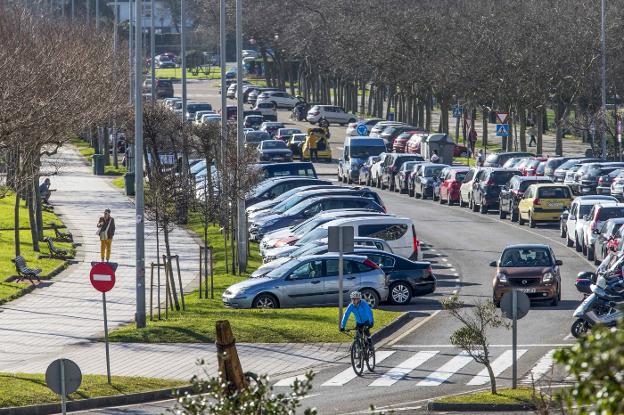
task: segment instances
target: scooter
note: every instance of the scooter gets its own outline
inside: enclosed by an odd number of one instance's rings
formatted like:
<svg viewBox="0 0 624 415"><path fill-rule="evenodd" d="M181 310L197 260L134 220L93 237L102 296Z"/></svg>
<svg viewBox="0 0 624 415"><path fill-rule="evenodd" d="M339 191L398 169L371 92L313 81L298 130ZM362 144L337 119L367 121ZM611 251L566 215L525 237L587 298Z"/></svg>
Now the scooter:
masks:
<svg viewBox="0 0 624 415"><path fill-rule="evenodd" d="M572 325L571 330L571 334L576 338L586 333L595 325L603 325L609 327L615 326L618 320L624 316L624 312L618 307L618 303L624 302L624 278L622 277L621 268L613 273L598 276L596 283L590 285L591 294L585 298L583 302L578 306L573 315L576 319Z"/></svg>

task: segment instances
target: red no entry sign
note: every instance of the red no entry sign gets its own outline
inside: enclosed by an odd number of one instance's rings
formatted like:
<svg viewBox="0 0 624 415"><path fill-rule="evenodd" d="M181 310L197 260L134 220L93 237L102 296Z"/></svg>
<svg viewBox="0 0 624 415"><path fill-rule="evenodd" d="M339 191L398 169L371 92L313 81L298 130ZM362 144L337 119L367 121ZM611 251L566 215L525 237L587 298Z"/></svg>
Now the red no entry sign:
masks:
<svg viewBox="0 0 624 415"><path fill-rule="evenodd" d="M115 281L115 274L113 268L109 264L105 263L97 263L92 266L90 273L90 280L94 288L99 291L103 293L109 291L114 287Z"/></svg>

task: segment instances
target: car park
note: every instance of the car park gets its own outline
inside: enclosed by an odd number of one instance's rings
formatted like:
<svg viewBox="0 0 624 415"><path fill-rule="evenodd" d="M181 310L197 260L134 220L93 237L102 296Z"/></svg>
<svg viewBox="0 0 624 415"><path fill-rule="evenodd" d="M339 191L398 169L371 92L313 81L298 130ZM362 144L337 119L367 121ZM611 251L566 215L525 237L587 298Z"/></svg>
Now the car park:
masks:
<svg viewBox="0 0 624 415"><path fill-rule="evenodd" d="M392 125L396 126L405 125L405 123L396 121L381 121L377 123L370 129L369 136L371 137L380 138L380 135L383 130L388 126L392 126Z"/></svg>
<svg viewBox="0 0 624 415"><path fill-rule="evenodd" d="M293 134L302 134L301 130L297 128L279 128L275 136L275 138L281 140L285 142L289 141Z"/></svg>
<svg viewBox="0 0 624 415"><path fill-rule="evenodd" d="M301 99L293 96L284 91L278 91L265 91L259 94L257 98L256 104L263 103L270 103L276 108L281 108L292 109L297 104L301 101Z"/></svg>
<svg viewBox="0 0 624 415"><path fill-rule="evenodd" d="M202 110L196 112L193 120L195 124L201 124L202 117L205 115L213 115L221 117L214 111L212 110Z"/></svg>
<svg viewBox="0 0 624 415"><path fill-rule="evenodd" d="M371 169L373 165L379 162L381 158L380 156L370 156L362 165L359 170L359 174L357 183L360 184L364 183L368 186L372 186L371 173Z"/></svg>
<svg viewBox="0 0 624 415"><path fill-rule="evenodd" d="M508 184L502 186L500 190L499 201L499 217L504 220L509 214L511 217L511 222L518 222L518 206L526 190L531 184L542 183L553 183L552 179L548 177L524 176L513 176L510 180Z"/></svg>
<svg viewBox="0 0 624 415"><path fill-rule="evenodd" d="M238 308L276 308L326 306L336 306L339 300L338 254L332 253L323 255L301 257L288 262L260 278L251 278L228 287L223 293L222 300L226 306ZM357 290L362 293L362 297L374 308L389 297L385 274L376 264L363 256L355 255L343 255L344 273L343 284L344 294L343 301L348 304L350 292Z"/></svg>
<svg viewBox="0 0 624 415"><path fill-rule="evenodd" d="M408 186L408 192L418 198L425 199L428 197L434 197L434 182L438 179L441 172L448 166L443 164L433 163L424 163L419 166L417 171L410 176L410 186Z"/></svg>
<svg viewBox="0 0 624 415"><path fill-rule="evenodd" d="M412 135L406 143L406 152L412 154L420 154L421 150L421 145L424 140L428 137L428 132L417 132Z"/></svg>
<svg viewBox="0 0 624 415"><path fill-rule="evenodd" d="M570 189L566 185L542 183L530 185L525 192L522 199L518 205L518 224L523 225L526 221L532 229L539 222L558 222L563 211L569 209L572 199L572 195Z"/></svg>
<svg viewBox="0 0 624 415"><path fill-rule="evenodd" d="M308 162L294 162L290 163L260 164L256 166L256 168L263 179L284 176L306 176L316 178L317 174L313 164Z"/></svg>
<svg viewBox="0 0 624 415"><path fill-rule="evenodd" d="M537 173L537 169L540 164L547 159L543 157L530 157L532 158L527 158L525 162L522 166L517 168L523 176L535 176Z"/></svg>
<svg viewBox="0 0 624 415"><path fill-rule="evenodd" d="M301 154L302 160L311 160L311 155L309 147L309 142L308 137L312 135L316 135L316 156L318 160L324 160L331 163L332 157L331 147L329 143L329 139L326 129L317 127L307 129L306 139L303 143L301 149Z"/></svg>
<svg viewBox="0 0 624 415"><path fill-rule="evenodd" d="M409 189L409 181L414 167L418 164L424 163L424 161L408 161L402 164L398 172L395 176L394 190L400 193L407 193Z"/></svg>
<svg viewBox="0 0 624 415"><path fill-rule="evenodd" d="M302 148L306 138L306 134L302 133L294 133L288 141L288 146L290 150L291 150L293 154L293 158L299 157L297 158L302 159Z"/></svg>
<svg viewBox="0 0 624 415"><path fill-rule="evenodd" d="M571 186L573 193L583 195L592 194L596 194L599 183L599 178L612 172L619 169L624 168L624 163L588 163L580 167L575 176L575 183Z"/></svg>
<svg viewBox="0 0 624 415"><path fill-rule="evenodd" d="M606 160L599 158L587 158L582 157L570 159L564 162L558 167L554 171L554 182L564 182L569 169L570 169L576 165L588 163L600 162Z"/></svg>
<svg viewBox="0 0 624 415"><path fill-rule="evenodd" d="M618 203L617 199L610 196L597 196L591 195L589 196L580 196L575 198L572 202L570 208L562 213L560 221L560 236L566 239L568 247L576 246L578 252L582 252L583 228L585 221L585 217L590 213L593 206L600 203Z"/></svg>
<svg viewBox="0 0 624 415"><path fill-rule="evenodd" d="M417 154L391 153L384 153L384 157L383 164L379 172L380 173L377 177L377 187L383 189L387 187L391 190L394 190L395 181L395 177L403 163L410 161L424 161L423 157Z"/></svg>
<svg viewBox="0 0 624 415"><path fill-rule="evenodd" d="M370 132L374 125L383 120L378 118L370 118L361 121L357 121L349 123L347 127L346 134L348 136L363 136L361 135L367 136ZM362 124L366 129L366 134L361 134L358 128Z"/></svg>
<svg viewBox="0 0 624 415"><path fill-rule="evenodd" d="M555 157L547 159L546 165L544 171L544 175L550 177L554 180L555 176L555 170L567 161L576 158L580 157Z"/></svg>
<svg viewBox="0 0 624 415"><path fill-rule="evenodd" d="M356 137L347 136L344 143L342 156L338 161L338 179L343 182L350 183L359 180L360 173L360 169L367 159L372 156L377 156L386 150L383 140L376 138L372 138L365 136L354 136Z"/></svg>
<svg viewBox="0 0 624 415"><path fill-rule="evenodd" d="M395 139L401 134L405 132L417 131L421 129L413 126L405 125L398 125L400 126L393 125L389 125L380 133L379 137L384 140L386 147L389 151L393 150L394 144ZM403 146L404 151L405 146Z"/></svg>
<svg viewBox="0 0 624 415"><path fill-rule="evenodd" d="M264 121L264 119L262 115L247 115L244 119L244 127L248 128L252 128L255 130L261 129L260 128Z"/></svg>
<svg viewBox="0 0 624 415"><path fill-rule="evenodd" d="M330 184L331 182L314 178L315 177L297 176L287 176L266 180L254 188L246 199L246 206L250 206L256 203L266 200L274 198L285 192L294 188L317 184Z"/></svg>
<svg viewBox="0 0 624 415"><path fill-rule="evenodd" d="M601 174L598 178L596 189L596 194L601 195L611 195L612 184L617 181L624 180L624 168L617 168L606 174Z"/></svg>
<svg viewBox="0 0 624 415"><path fill-rule="evenodd" d="M252 105L256 105L258 100L259 95L265 92L276 91L280 90L276 88L266 87L257 87L259 88L254 88L249 94L247 100L247 102L251 104ZM274 108L277 108L270 102L269 102L264 103Z"/></svg>
<svg viewBox="0 0 624 415"><path fill-rule="evenodd" d="M499 198L502 186L504 186L515 176L521 175L520 171L501 168L487 168L481 177L473 184L472 197L472 210L485 214L492 209L498 209L499 202Z"/></svg>
<svg viewBox="0 0 624 415"><path fill-rule="evenodd" d="M470 168L466 166L450 166L442 170L440 177L441 183L439 193L439 200L441 204L445 203L451 205L455 203L459 203L460 197L460 188L463 180L470 170Z"/></svg>
<svg viewBox="0 0 624 415"><path fill-rule="evenodd" d="M292 162L292 152L288 148L285 142L278 140L265 140L260 143L258 147L258 154L259 161L266 162Z"/></svg>
<svg viewBox="0 0 624 415"><path fill-rule="evenodd" d="M561 277L560 266L563 265L562 261L556 259L554 252L548 245L536 244L527 244L525 245L511 245L506 247L498 260L490 263L490 267L495 267L496 271L493 281L493 294L492 298L495 305L499 308L502 295L515 289L526 294L530 300L549 301L552 306L557 306L561 299Z"/></svg>
<svg viewBox="0 0 624 415"><path fill-rule="evenodd" d="M585 217L585 221L583 225L582 236L582 243L581 250L584 255L586 255L588 260L593 260L594 246L593 246L597 235L595 231L599 230L603 223L609 219L616 218L620 218L624 217L624 203L607 203L594 204L589 214Z"/></svg>
<svg viewBox="0 0 624 415"><path fill-rule="evenodd" d="M271 140L271 138L269 134L263 131L251 131L244 134L245 147L250 148L258 148L258 147L262 141Z"/></svg>
<svg viewBox="0 0 624 415"><path fill-rule="evenodd" d="M392 152L402 153L406 153L407 143L411 138L417 131L413 130L409 130L400 133L394 140L392 147Z"/></svg>
<svg viewBox="0 0 624 415"><path fill-rule="evenodd" d="M336 187L332 184L327 185L316 185L304 186L299 188L295 188L283 193L275 198L270 200L267 200L263 202L257 203L247 208L246 211L249 217L255 213L255 212L262 211L267 209L271 209L286 200L300 192L306 192L311 190L324 189L332 189Z"/></svg>
<svg viewBox="0 0 624 415"><path fill-rule="evenodd" d="M221 116L217 114L203 114L200 119L199 124L203 124L201 125L212 123L220 124L221 122Z"/></svg>
<svg viewBox="0 0 624 415"><path fill-rule="evenodd" d="M624 222L624 217L620 218L615 218L605 221L600 228L594 231L596 235L593 246L593 258L595 264L600 264L606 257L608 255L609 245L614 243L614 248L616 251L622 236L620 230Z"/></svg>
<svg viewBox="0 0 624 415"><path fill-rule="evenodd" d="M323 122L330 124L334 123L335 124L345 125L356 121L355 115L346 112L342 107L329 105L314 105L308 112L306 118L307 121L312 124Z"/></svg>
<svg viewBox="0 0 624 415"><path fill-rule="evenodd" d="M186 109L187 110L185 119L191 121L193 120L196 112L199 111L211 111L212 109L212 105L208 103L188 103Z"/></svg>
<svg viewBox="0 0 624 415"><path fill-rule="evenodd" d="M275 107L271 104L269 103L259 103L261 104L257 104L254 108L254 111L259 111L262 115L264 120L267 121L272 121L276 122L277 120L277 111Z"/></svg>
<svg viewBox="0 0 624 415"><path fill-rule="evenodd" d="M502 167L508 160L512 158L529 157L535 157L535 155L531 153L527 152L499 152L497 153L492 153L486 157L484 163L484 167Z"/></svg>
<svg viewBox="0 0 624 415"><path fill-rule="evenodd" d="M271 135L271 137L274 137L279 129L284 128L285 128L283 123L279 122L270 122L266 121L261 124L261 125L259 129L261 131L265 131Z"/></svg>

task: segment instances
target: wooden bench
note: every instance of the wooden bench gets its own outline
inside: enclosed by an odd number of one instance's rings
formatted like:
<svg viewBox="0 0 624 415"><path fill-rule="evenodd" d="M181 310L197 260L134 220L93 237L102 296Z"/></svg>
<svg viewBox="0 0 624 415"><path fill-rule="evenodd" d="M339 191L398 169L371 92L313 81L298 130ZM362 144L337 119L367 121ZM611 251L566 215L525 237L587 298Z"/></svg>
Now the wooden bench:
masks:
<svg viewBox="0 0 624 415"><path fill-rule="evenodd" d="M15 264L16 270L19 277L16 282L19 282L26 278L33 284L33 278L40 282L39 274L43 271L40 269L34 269L27 267L25 259L21 256L17 256L12 260Z"/></svg>
<svg viewBox="0 0 624 415"><path fill-rule="evenodd" d="M55 246L53 241L51 237L47 237L43 239L47 244L49 249L50 255L49 253L49 258L60 259L67 259L68 255L68 254L67 250L60 249L56 247Z"/></svg>
<svg viewBox="0 0 624 415"><path fill-rule="evenodd" d="M73 236L70 232L64 233L60 231L57 224L55 223L51 223L51 226L55 233L55 237L56 241L63 242L73 242Z"/></svg>

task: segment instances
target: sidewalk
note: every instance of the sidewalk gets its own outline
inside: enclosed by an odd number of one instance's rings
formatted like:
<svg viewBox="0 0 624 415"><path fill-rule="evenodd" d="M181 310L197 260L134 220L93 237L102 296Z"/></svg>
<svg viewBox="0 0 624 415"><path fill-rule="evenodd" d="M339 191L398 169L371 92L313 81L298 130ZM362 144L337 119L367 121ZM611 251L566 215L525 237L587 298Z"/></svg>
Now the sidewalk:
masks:
<svg viewBox="0 0 624 415"><path fill-rule="evenodd" d="M87 373L105 373L104 344L92 340L103 335L102 299L100 293L93 289L89 281L90 261L99 260L99 241L96 235L96 223L105 208L110 208L116 223L116 233L113 241L111 261L118 262L115 288L107 294L109 329L131 322L135 312L135 211L131 200L110 184L110 178L94 176L82 157L72 148L63 148L52 162L62 164L61 174L52 177L52 184L57 190L51 199L56 211L80 244L77 262L51 281L43 283L30 294L0 307L0 372L28 371L42 373L51 361L60 357L70 357ZM113 374L163 377L190 378L195 371L194 362L199 358L206 358L213 369L215 361L214 345L171 345L113 344L111 350ZM326 355L309 352L305 347L279 344L262 346L248 345L239 350L242 360L248 364L245 370L255 368L261 372L276 373L303 368L315 363L315 356L327 360L333 358L331 346ZM180 256L181 274L186 293L196 287L194 281L198 273L199 248L192 235L177 227L171 234L172 253ZM155 228L146 222L146 302L149 307L149 264L156 259Z"/></svg>

